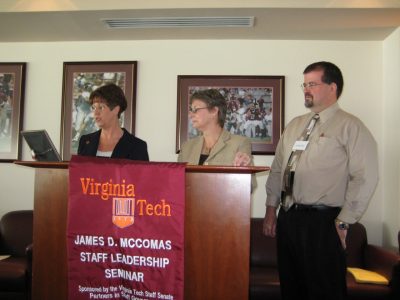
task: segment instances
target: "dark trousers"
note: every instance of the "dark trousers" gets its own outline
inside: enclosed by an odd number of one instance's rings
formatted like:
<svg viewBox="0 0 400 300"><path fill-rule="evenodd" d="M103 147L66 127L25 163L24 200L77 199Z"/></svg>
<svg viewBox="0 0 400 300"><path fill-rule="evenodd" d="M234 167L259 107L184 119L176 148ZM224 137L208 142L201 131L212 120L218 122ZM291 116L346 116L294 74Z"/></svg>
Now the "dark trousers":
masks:
<svg viewBox="0 0 400 300"><path fill-rule="evenodd" d="M341 245L340 239L336 231L334 220L339 213L339 209L334 208L327 210L299 210L291 209L286 212L282 209L279 212L277 224L277 238L278 262L282 300L296 299L321 300L328 299L337 300L346 299L347 290L346 281L346 267L345 252Z"/></svg>

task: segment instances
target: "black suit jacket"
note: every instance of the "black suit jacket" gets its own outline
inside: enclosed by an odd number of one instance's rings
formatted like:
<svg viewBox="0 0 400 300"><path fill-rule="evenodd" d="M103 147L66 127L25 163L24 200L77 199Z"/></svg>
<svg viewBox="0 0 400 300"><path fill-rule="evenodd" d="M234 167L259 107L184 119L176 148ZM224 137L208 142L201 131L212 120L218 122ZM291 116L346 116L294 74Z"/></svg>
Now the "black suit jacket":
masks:
<svg viewBox="0 0 400 300"><path fill-rule="evenodd" d="M149 161L146 142L130 134L127 130L123 128L124 133L116 145L112 153L111 158L117 158L146 161ZM96 156L98 148L100 138L101 130L100 130L93 133L82 136L79 141L78 155L89 156Z"/></svg>

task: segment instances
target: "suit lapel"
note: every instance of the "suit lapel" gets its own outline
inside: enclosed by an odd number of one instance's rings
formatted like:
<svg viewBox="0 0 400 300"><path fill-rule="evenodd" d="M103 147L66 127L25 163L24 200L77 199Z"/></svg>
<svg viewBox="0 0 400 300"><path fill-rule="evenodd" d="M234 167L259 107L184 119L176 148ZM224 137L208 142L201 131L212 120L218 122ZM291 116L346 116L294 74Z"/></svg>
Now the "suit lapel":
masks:
<svg viewBox="0 0 400 300"><path fill-rule="evenodd" d="M128 146L127 148L127 142L125 141L127 138L127 132L123 127L123 134L117 143L113 150L111 158L127 157L129 150L130 150Z"/></svg>
<svg viewBox="0 0 400 300"><path fill-rule="evenodd" d="M201 153L203 145L203 140L204 142L203 136L199 136L196 140L195 145L194 143L193 149L189 163L192 164L196 165L199 164L199 160Z"/></svg>
<svg viewBox="0 0 400 300"><path fill-rule="evenodd" d="M229 139L230 138L230 134L225 130L223 130L217 142L212 149L208 158L207 161L211 159L216 156L219 152L223 150L223 149L226 145L226 143Z"/></svg>
<svg viewBox="0 0 400 300"><path fill-rule="evenodd" d="M87 142L88 151L89 155L94 156L98 155L97 154L98 147L101 133L101 129L99 130L93 134L92 138L89 140Z"/></svg>

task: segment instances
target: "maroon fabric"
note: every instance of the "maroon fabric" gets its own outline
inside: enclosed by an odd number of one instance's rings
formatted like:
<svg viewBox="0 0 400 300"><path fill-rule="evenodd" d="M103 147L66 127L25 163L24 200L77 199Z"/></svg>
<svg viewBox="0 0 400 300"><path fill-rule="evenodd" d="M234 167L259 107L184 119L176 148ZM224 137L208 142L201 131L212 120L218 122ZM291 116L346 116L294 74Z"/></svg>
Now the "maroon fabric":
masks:
<svg viewBox="0 0 400 300"><path fill-rule="evenodd" d="M174 163L145 163L126 160L96 158L73 156L69 166L69 198L67 240L68 246L68 275L69 299L172 299L176 300L183 299L184 259L184 212L185 190L185 165Z"/></svg>

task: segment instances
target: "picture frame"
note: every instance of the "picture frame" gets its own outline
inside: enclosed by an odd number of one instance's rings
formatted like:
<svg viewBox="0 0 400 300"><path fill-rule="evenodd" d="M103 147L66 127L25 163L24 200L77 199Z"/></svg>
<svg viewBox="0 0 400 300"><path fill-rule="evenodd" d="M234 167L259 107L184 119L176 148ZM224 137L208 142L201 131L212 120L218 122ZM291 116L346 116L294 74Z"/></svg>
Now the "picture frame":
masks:
<svg viewBox="0 0 400 300"><path fill-rule="evenodd" d="M0 63L0 162L12 162L20 159L21 153L21 141L20 130L22 129L25 86L26 66L26 62L9 62L5 63Z"/></svg>
<svg viewBox="0 0 400 300"><path fill-rule="evenodd" d="M137 86L137 61L100 61L95 62L64 62L63 67L62 113L61 134L61 154L64 161L69 161L72 155L77 154L80 137L85 134L91 133L98 130L94 121L89 102L90 93L99 87L108 83L114 83L121 87L125 94L128 104L127 108L120 118L121 127L125 128L133 134L135 133L136 92Z"/></svg>
<svg viewBox="0 0 400 300"><path fill-rule="evenodd" d="M221 93L226 98L228 109L224 128L232 133L246 136L251 139L252 149L252 154L261 155L273 155L283 130L284 122L284 90L285 76L264 76L196 75L178 75L177 125L176 134L176 153L179 153L181 147L184 142L200 134L192 125L188 115L190 102L190 98L194 91L213 88L218 89Z"/></svg>

